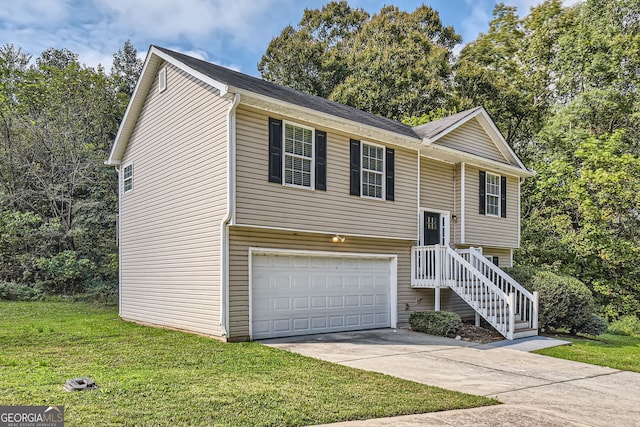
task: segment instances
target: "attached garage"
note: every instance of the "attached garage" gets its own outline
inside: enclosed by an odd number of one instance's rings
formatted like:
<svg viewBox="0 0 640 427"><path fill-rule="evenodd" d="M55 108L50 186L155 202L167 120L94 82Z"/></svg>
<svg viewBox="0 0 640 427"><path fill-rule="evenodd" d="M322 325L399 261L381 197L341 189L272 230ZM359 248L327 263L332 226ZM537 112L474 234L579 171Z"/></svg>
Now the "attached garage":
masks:
<svg viewBox="0 0 640 427"><path fill-rule="evenodd" d="M250 333L252 339L259 339L320 333L392 327L396 327L396 256L386 255L356 254L316 252L293 252L250 249Z"/></svg>

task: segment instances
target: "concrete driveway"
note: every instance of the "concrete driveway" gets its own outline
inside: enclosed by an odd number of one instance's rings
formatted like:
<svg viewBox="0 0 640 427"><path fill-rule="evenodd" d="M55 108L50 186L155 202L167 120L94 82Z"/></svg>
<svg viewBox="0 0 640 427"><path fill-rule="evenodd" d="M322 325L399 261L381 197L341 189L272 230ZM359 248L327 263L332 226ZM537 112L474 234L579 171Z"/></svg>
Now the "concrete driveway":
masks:
<svg viewBox="0 0 640 427"><path fill-rule="evenodd" d="M383 373L418 382L467 393L495 398L505 404L499 406L332 424L343 426L414 426L418 425L443 426L640 426L640 374L542 356L514 349L523 346L482 345L431 336L405 330L380 330L327 334L261 341L266 345L356 368Z"/></svg>

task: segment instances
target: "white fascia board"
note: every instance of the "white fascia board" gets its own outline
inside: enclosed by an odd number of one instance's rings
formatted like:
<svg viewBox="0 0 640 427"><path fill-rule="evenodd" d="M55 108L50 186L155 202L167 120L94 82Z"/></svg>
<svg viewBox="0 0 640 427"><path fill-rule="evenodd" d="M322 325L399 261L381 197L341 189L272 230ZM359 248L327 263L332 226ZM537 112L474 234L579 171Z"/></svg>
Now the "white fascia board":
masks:
<svg viewBox="0 0 640 427"><path fill-rule="evenodd" d="M423 138L423 145L430 145L439 139L443 137L478 115L478 114L485 109L481 108L476 111L461 119L459 121L444 129L439 133L429 138Z"/></svg>
<svg viewBox="0 0 640 427"><path fill-rule="evenodd" d="M105 163L107 165L119 165L138 117L142 109L151 85L155 78L155 74L158 66L162 60L189 74L219 90L221 96L227 95L228 91L228 86L201 73L195 70L153 46L151 46L146 58L139 78L118 130L111 152L108 159Z"/></svg>
<svg viewBox="0 0 640 427"><path fill-rule="evenodd" d="M225 96L229 90L227 85L212 78L204 74L199 72L179 61L173 57L161 51L155 47L151 47L150 54L156 55L168 63L173 65L183 71L191 75L215 88L220 91L220 96Z"/></svg>
<svg viewBox="0 0 640 427"><path fill-rule="evenodd" d="M440 145L431 145L423 148L421 152L422 155L433 158L438 159L438 153L442 153L443 157L456 157L462 162L472 165L497 171L511 176L524 177L531 177L537 174L526 169L489 159L473 154L464 152Z"/></svg>
<svg viewBox="0 0 640 427"><path fill-rule="evenodd" d="M421 139L408 137L394 132L383 130L379 128L353 121L305 107L300 106L242 89L229 86L229 91L242 94L242 104L291 118L309 122L315 125L321 125L331 129L335 129L356 135L363 138L369 138L390 144L414 150L420 149L421 143Z"/></svg>
<svg viewBox="0 0 640 427"><path fill-rule="evenodd" d="M153 78L150 78L150 74L155 74L148 70L152 67L154 72L158 62L151 55L152 47L147 54L141 73L122 120L117 133L108 159L105 164L111 166L120 165L126 145L135 125L135 122L141 110Z"/></svg>
<svg viewBox="0 0 640 427"><path fill-rule="evenodd" d="M497 127L484 108L482 107L476 111L463 118L454 124L450 126L431 138L423 138L423 145L429 146L439 139L466 123L472 119L478 117L481 125L491 140L495 143L496 147L506 159L510 159L516 162L521 169L526 170L526 168L522 162L504 138L502 134Z"/></svg>
<svg viewBox="0 0 640 427"><path fill-rule="evenodd" d="M489 136L494 142L496 146L503 156L508 159L510 156L517 163L520 168L527 169L522 162L504 138L502 134L488 114L484 109L480 110L483 120L479 121Z"/></svg>

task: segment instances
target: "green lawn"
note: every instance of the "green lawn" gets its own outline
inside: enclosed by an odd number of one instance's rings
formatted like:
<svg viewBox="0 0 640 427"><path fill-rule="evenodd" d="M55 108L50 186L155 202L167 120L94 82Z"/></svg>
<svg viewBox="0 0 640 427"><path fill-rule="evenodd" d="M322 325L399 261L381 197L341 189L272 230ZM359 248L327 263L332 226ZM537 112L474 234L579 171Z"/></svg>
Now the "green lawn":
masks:
<svg viewBox="0 0 640 427"><path fill-rule="evenodd" d="M76 303L32 302L0 302L0 405L64 405L67 425L304 425L464 408L495 404L495 400L453 392L374 373L348 368L252 343L225 344L212 339L184 333L141 326L119 320L115 309ZM97 391L67 393L62 390L65 380L89 375L100 387Z"/></svg>
<svg viewBox="0 0 640 427"><path fill-rule="evenodd" d="M591 339L558 337L561 339L568 340L574 343L570 346L561 346L538 351L536 353L554 357L577 361L597 365L610 367L616 369L629 371L640 372L640 337L623 336L608 334L601 334L596 340Z"/></svg>

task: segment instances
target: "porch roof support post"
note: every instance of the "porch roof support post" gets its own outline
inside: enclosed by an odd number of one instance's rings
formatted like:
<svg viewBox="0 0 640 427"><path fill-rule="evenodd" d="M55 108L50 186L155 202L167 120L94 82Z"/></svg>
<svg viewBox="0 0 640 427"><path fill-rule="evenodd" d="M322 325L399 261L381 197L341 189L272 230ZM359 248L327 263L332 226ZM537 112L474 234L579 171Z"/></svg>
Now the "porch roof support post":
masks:
<svg viewBox="0 0 640 427"><path fill-rule="evenodd" d="M438 312L439 311L441 310L441 291L440 287L435 287L434 291L435 293L434 311Z"/></svg>

